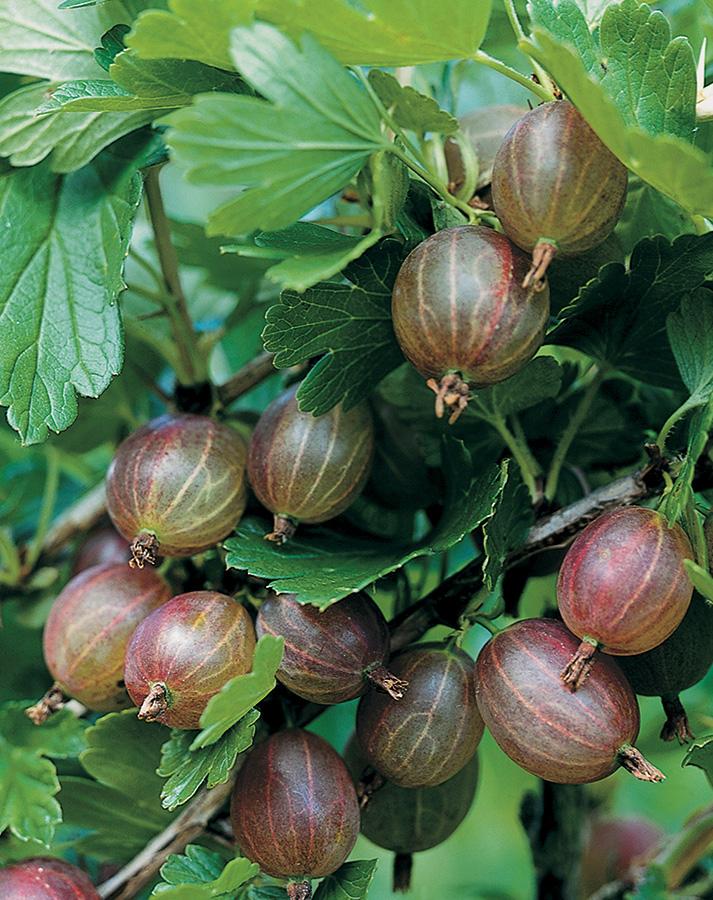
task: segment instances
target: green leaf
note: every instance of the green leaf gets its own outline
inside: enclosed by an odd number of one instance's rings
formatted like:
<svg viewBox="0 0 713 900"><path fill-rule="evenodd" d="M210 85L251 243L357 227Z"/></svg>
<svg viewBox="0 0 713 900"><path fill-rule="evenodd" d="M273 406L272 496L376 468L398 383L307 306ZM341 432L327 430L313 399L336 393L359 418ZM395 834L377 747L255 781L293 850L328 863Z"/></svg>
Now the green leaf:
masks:
<svg viewBox="0 0 713 900"><path fill-rule="evenodd" d="M706 448L710 433L713 428L713 397L705 406L696 410L689 420L686 456L671 490L665 494L659 506L659 510L673 523L679 519L692 499L693 495L693 482L696 471L696 464Z"/></svg>
<svg viewBox="0 0 713 900"><path fill-rule="evenodd" d="M531 39L520 42L521 48L540 63L557 82L600 138L625 165L649 184L678 203L691 214L713 216L713 172L707 155L680 138L669 134L650 134L640 127L630 127L601 83L590 76L575 49L569 42L557 38L541 28L535 28Z"/></svg>
<svg viewBox="0 0 713 900"><path fill-rule="evenodd" d="M491 11L491 0L453 0L440 4L427 0L362 0L357 6L346 0L258 0L258 11L263 18L273 22L296 37L308 30L341 62L352 65L401 66L468 58L478 49L485 35Z"/></svg>
<svg viewBox="0 0 713 900"><path fill-rule="evenodd" d="M487 589L494 592L497 581L504 569L504 563L509 553L523 545L529 529L534 523L534 513L527 488L523 482L518 468L513 466L511 460L506 460L500 465L504 469L502 490L496 497L490 515L483 525L483 546L486 558L483 568L483 572Z"/></svg>
<svg viewBox="0 0 713 900"><path fill-rule="evenodd" d="M682 378L690 394L688 401L684 404L684 408L689 409L706 404L713 393L713 296L708 290L699 290L695 294L685 297L682 302L680 311L669 314L666 323L667 331L672 351Z"/></svg>
<svg viewBox="0 0 713 900"><path fill-rule="evenodd" d="M378 860L357 860L346 862L334 873L324 878L318 887L314 895L314 900L362 900L367 897L368 891L374 875Z"/></svg>
<svg viewBox="0 0 713 900"><path fill-rule="evenodd" d="M174 730L169 741L164 744L161 750L161 763L157 773L167 779L162 791L162 803L165 809L172 810L188 801L205 781L209 789L226 782L238 756L252 745L259 712L252 708L217 741L204 749L190 750L194 737L192 732Z"/></svg>
<svg viewBox="0 0 713 900"><path fill-rule="evenodd" d="M197 750L214 744L231 728L251 713L251 709L269 694L275 687L275 674L281 662L284 650L284 639L263 634L256 645L251 672L244 675L236 676L225 684L219 693L213 696L208 703L200 719L202 729L195 737L189 749Z"/></svg>
<svg viewBox="0 0 713 900"><path fill-rule="evenodd" d="M62 819L60 807L55 797L60 789L54 765L42 756L61 758L76 756L84 747L84 725L67 710L60 711L43 725L39 727L30 722L25 713L26 703L10 703L0 708L0 834L7 829L22 841L34 840L48 846L54 835L55 827Z"/></svg>
<svg viewBox="0 0 713 900"><path fill-rule="evenodd" d="M708 735L700 738L694 739L687 749L682 762L682 767L693 766L702 769L705 773L711 787L713 787L713 735Z"/></svg>
<svg viewBox="0 0 713 900"><path fill-rule="evenodd" d="M686 559L683 563L689 578L695 589L711 604L713 604L713 576L707 571L692 560Z"/></svg>
<svg viewBox="0 0 713 900"><path fill-rule="evenodd" d="M193 0L169 0L168 11L148 10L140 15L127 39L127 45L135 50L143 59L181 59L196 60L218 68L229 69L234 68L228 45L232 28L252 22L256 0L201 0L200 5Z"/></svg>
<svg viewBox="0 0 713 900"><path fill-rule="evenodd" d="M558 396L562 379L562 369L555 359L549 356L541 356L532 360L518 372L506 380L487 388L476 391L467 408L467 413L472 413L490 422L504 420L508 416L522 411L544 400Z"/></svg>
<svg viewBox="0 0 713 900"><path fill-rule="evenodd" d="M394 76L379 69L373 69L369 74L369 81L383 104L390 112L395 122L403 128L419 132L433 132L445 134L453 134L459 129L458 120L448 112L440 108L437 102L432 98L420 93L410 86L402 86Z"/></svg>
<svg viewBox="0 0 713 900"><path fill-rule="evenodd" d="M324 608L353 592L363 589L415 558L438 554L457 544L491 514L493 505L504 484L503 472L497 465L476 474L471 454L461 442L447 440L444 449L444 470L448 479L444 513L433 531L417 543L409 545L383 541L364 541L351 536L347 538L324 528L302 528L288 544L278 550L265 541L266 521L249 517L241 520L236 530L237 536L226 541L227 566L249 571L253 575L268 579L270 586L279 593L295 593L300 601Z"/></svg>
<svg viewBox="0 0 713 900"><path fill-rule="evenodd" d="M85 396L99 396L122 367L123 342L116 298L124 286L122 274L135 214L143 187L135 165L136 148L116 146L76 173L66 176L53 175L46 164L26 170L17 170L0 178L0 228L5 236L0 253L0 380L0 403L8 406L8 420L27 444L45 440L50 429L58 432L70 426L77 414L76 391Z"/></svg>
<svg viewBox="0 0 713 900"><path fill-rule="evenodd" d="M528 7L533 27L544 30L560 41L567 43L575 48L582 64L590 75L600 79L602 73L601 52L598 44L579 5L573 0L530 0Z"/></svg>
<svg viewBox="0 0 713 900"><path fill-rule="evenodd" d="M626 253L630 253L638 241L645 237L661 235L672 241L682 234L696 232L695 225L691 218L673 201L644 182L638 176L630 175L628 185L626 204L615 233L622 243Z"/></svg>
<svg viewBox="0 0 713 900"><path fill-rule="evenodd" d="M238 888L259 873L259 866L244 858L233 859L225 865L220 855L197 845L188 845L184 855L171 855L160 870L164 883L157 885L151 895L171 900L206 900L216 897L234 897Z"/></svg>
<svg viewBox="0 0 713 900"><path fill-rule="evenodd" d="M119 22L130 22L132 18L131 6L115 0L88 9L59 11L55 0L0 0L0 71L11 72L57 81L101 77L101 69L94 56L94 49L99 43L102 35Z"/></svg>
<svg viewBox="0 0 713 900"><path fill-rule="evenodd" d="M126 36L131 30L130 26L124 24L120 24L113 27L102 36L101 41L101 47L95 48L94 55L97 62L104 71L109 71L111 65L119 54L126 49L125 40Z"/></svg>
<svg viewBox="0 0 713 900"><path fill-rule="evenodd" d="M623 0L608 6L602 19L599 35L607 70L601 82L615 102L627 125L637 125L653 135L665 132L691 141L695 130L696 80L696 64L690 43L683 36L672 40L669 22L661 11L652 9L636 0Z"/></svg>
<svg viewBox="0 0 713 900"><path fill-rule="evenodd" d="M0 100L0 156L8 157L13 166L33 166L49 156L49 164L52 172L67 173L82 168L110 144L151 121L153 114L145 111L88 113L60 116L56 114L41 117L35 115L36 110L47 101L48 94L56 87L45 82L24 86Z"/></svg>
<svg viewBox="0 0 713 900"><path fill-rule="evenodd" d="M300 294L289 291L282 292L280 303L268 309L263 337L265 349L276 353L274 363L278 368L289 367L319 354L327 352L301 383L297 396L301 409L320 416L341 401L347 410L366 397L381 378L404 360L394 336L390 313L392 285L404 256L402 246L397 240L386 240L349 265L345 273L351 284L325 282ZM316 228L305 224L292 227L300 231Z"/></svg>
<svg viewBox="0 0 713 900"><path fill-rule="evenodd" d="M120 111L173 109L190 105L194 95L214 91L239 91L244 85L238 76L188 60L143 60L130 50L125 50L117 56L109 70L111 79L69 81L50 92L49 99L36 110L36 114L58 111L72 112L83 111Z"/></svg>
<svg viewBox="0 0 713 900"><path fill-rule="evenodd" d="M598 277L583 287L574 302L561 311L558 323L548 337L548 342L575 347L591 356L604 366L616 368L635 378L663 387L680 388L680 383L665 329L665 316L676 309L683 295L699 288L713 271L713 234L699 236L683 235L671 243L661 236L641 241L632 252L628 270L620 263L611 263L600 269Z"/></svg>
<svg viewBox="0 0 713 900"><path fill-rule="evenodd" d="M271 103L257 98L217 94L200 96L193 107L171 113L165 120L172 128L167 138L176 160L191 181L230 189L249 188L214 211L208 218L208 234L246 234L255 230L275 230L290 224L344 186L360 170L372 152L386 145L377 110L363 88L307 34L303 37L299 48L270 25L258 23L232 31L231 52L236 65L246 80Z"/></svg>

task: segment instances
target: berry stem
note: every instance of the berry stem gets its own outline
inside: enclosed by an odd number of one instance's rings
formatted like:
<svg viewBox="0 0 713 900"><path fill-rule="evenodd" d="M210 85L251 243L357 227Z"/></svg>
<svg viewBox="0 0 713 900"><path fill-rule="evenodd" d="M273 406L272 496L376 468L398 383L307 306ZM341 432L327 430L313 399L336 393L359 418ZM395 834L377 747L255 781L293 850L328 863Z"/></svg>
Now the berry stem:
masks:
<svg viewBox="0 0 713 900"><path fill-rule="evenodd" d="M404 694L408 688L408 682L400 679L383 666L379 666L366 672L366 677L375 685L383 691L390 695L394 700L399 700L403 698Z"/></svg>
<svg viewBox="0 0 713 900"><path fill-rule="evenodd" d="M567 685L572 692L576 692L582 685L588 676L594 663L594 656L598 649L597 642L585 637L580 644L578 650L562 672L561 677L562 681Z"/></svg>
<svg viewBox="0 0 713 900"><path fill-rule="evenodd" d="M532 454L528 445L523 439L518 439L501 416L497 415L487 419L500 435L518 464L524 481L528 488L533 504L538 503L541 497L541 490L538 484L538 480L541 473L541 467Z"/></svg>
<svg viewBox="0 0 713 900"><path fill-rule="evenodd" d="M539 84L500 60L493 57L481 50L477 50L470 58L474 61L489 67L519 84L534 93L538 98L544 102L548 102L554 98L544 85Z"/></svg>
<svg viewBox="0 0 713 900"><path fill-rule="evenodd" d="M44 540L49 528L57 497L60 473L59 456L57 450L51 446L45 447L46 471L41 507L34 536L28 547L23 565L23 572L29 573L33 569L41 554Z"/></svg>
<svg viewBox="0 0 713 900"><path fill-rule="evenodd" d="M606 370L593 366L594 376L585 390L567 426L561 436L554 454L545 484L545 498L550 501L555 497L562 468L572 444L581 427L588 415L602 383L606 376Z"/></svg>
<svg viewBox="0 0 713 900"><path fill-rule="evenodd" d="M394 858L393 871L392 889L394 893L406 893L410 891L411 887L411 879L413 859L412 854L408 853L397 853Z"/></svg>
<svg viewBox="0 0 713 900"><path fill-rule="evenodd" d="M295 882L290 881L287 886L287 893L289 900L309 900L312 896L312 891L310 883L307 881Z"/></svg>
<svg viewBox="0 0 713 900"><path fill-rule="evenodd" d="M297 523L289 517L281 514L275 514L273 524L273 531L265 535L264 539L270 541L279 545L283 545L291 539L296 532L297 527Z"/></svg>
<svg viewBox="0 0 713 900"><path fill-rule="evenodd" d="M52 715L64 707L67 698L57 682L55 682L38 703L25 710L26 714L35 725L42 725Z"/></svg>
<svg viewBox="0 0 713 900"><path fill-rule="evenodd" d="M514 0L504 0L504 8L509 19L518 43L527 39L523 29L516 11ZM547 90L549 88L549 95L548 100L552 100L556 99L555 92L551 89L552 83L550 78L541 66L535 60L528 56L528 59L534 71L541 86Z"/></svg>
<svg viewBox="0 0 713 900"><path fill-rule="evenodd" d="M532 261L530 269L522 282L522 287L526 289L531 286L536 291L540 291L544 290L546 283L546 276L550 264L557 254L557 247L555 243L547 239L540 239L532 251Z"/></svg>
<svg viewBox="0 0 713 900"><path fill-rule="evenodd" d="M663 773L647 761L640 752L634 747L630 745L624 745L618 752L619 761L623 768L640 780L650 782L660 782L666 779Z"/></svg>
<svg viewBox="0 0 713 900"><path fill-rule="evenodd" d="M660 733L660 737L665 741L672 741L675 737L683 745L693 740L695 736L691 731L689 725L686 711L681 702L678 696L671 698L661 698L662 705L667 718Z"/></svg>
<svg viewBox="0 0 713 900"><path fill-rule="evenodd" d="M153 684L143 702L138 713L138 718L149 722L153 722L157 720L168 711L169 706L168 699L168 691L165 685L161 683Z"/></svg>

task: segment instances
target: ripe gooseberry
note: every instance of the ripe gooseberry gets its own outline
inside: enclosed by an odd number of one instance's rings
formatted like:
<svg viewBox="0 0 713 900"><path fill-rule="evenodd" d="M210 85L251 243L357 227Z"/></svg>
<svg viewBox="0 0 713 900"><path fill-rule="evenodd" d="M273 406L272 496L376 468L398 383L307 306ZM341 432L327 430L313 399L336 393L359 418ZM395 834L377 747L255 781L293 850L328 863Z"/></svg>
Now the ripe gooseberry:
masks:
<svg viewBox="0 0 713 900"><path fill-rule="evenodd" d="M585 831L586 835L582 852L579 885L579 900L587 900L601 888L616 882L623 882L633 887L636 867L645 865L664 837L664 833L655 823L643 818L621 819L596 817Z"/></svg>
<svg viewBox="0 0 713 900"><path fill-rule="evenodd" d="M298 522L319 523L329 520L347 509L364 487L370 471L374 447L374 430L372 416L366 404L361 403L346 412L340 404L319 418L300 411L297 403L295 386L276 399L260 417L251 439L248 457L248 474L250 483L259 501L274 514L274 530L265 538L282 544L294 534Z"/></svg>
<svg viewBox="0 0 713 900"><path fill-rule="evenodd" d="M132 565L155 564L159 553L168 556L189 556L207 550L229 534L241 517L246 505L247 491L245 472L247 448L241 436L231 428L205 416L184 414L162 416L134 432L118 448L107 474L106 484L108 512L116 528L130 542L133 555Z"/></svg>
<svg viewBox="0 0 713 900"><path fill-rule="evenodd" d="M560 612L567 627L583 641L562 673L563 680L574 691L580 686L591 668L597 649L613 655L631 655L643 653L662 643L680 624L690 604L693 588L682 562L693 555L689 541L680 526L670 527L666 519L657 511L641 507L622 507L604 514L588 525L567 551L558 576L557 595Z"/></svg>
<svg viewBox="0 0 713 900"><path fill-rule="evenodd" d="M129 695L139 709L138 717L150 722L157 721L174 728L193 729L200 727L200 718L209 700L232 678L250 671L256 639L253 623L246 609L231 597L212 591L196 591L175 596L140 623L127 649L125 661L125 681Z"/></svg>
<svg viewBox="0 0 713 900"><path fill-rule="evenodd" d="M602 659L581 689L575 695L563 684L560 675L563 664L577 647L577 640L561 622L548 619L530 619L516 622L490 639L481 651L477 661L477 702L486 725L501 749L523 769L548 781L570 784L590 783L606 777L622 766L643 781L661 781L664 777L632 745L639 731L639 710L634 694L623 673L612 660Z"/></svg>
<svg viewBox="0 0 713 900"><path fill-rule="evenodd" d="M424 851L444 842L458 828L471 807L477 786L479 766L476 754L460 771L443 783L434 787L403 788L387 781L373 793L362 807L361 818L361 832L376 845L395 853L393 887L394 892L409 890L413 853ZM356 785L360 783L368 763L359 746L357 738L353 735L345 749L345 759Z"/></svg>
<svg viewBox="0 0 713 900"><path fill-rule="evenodd" d="M0 896L6 900L99 900L100 895L85 872L75 866L60 859L46 857L34 857L0 868Z"/></svg>
<svg viewBox="0 0 713 900"><path fill-rule="evenodd" d="M62 706L66 695L73 697L93 711L106 712L130 707L131 703L124 685L124 656L131 637L141 621L170 598L171 591L167 583L152 570L127 570L125 562L90 567L69 581L52 606L44 628L43 643L45 663L56 683L36 706L27 711L37 725Z"/></svg>
<svg viewBox="0 0 713 900"><path fill-rule="evenodd" d="M532 251L532 265L523 282L523 286L541 284L549 265L555 254L574 255L592 248L606 239L619 219L625 202L628 176L627 169L602 142L570 102L561 100L543 104L525 114L508 132L495 158L492 181L493 206L506 234L523 250Z"/></svg>
<svg viewBox="0 0 713 900"><path fill-rule="evenodd" d="M439 785L455 775L474 755L483 733L483 723L475 702L475 673L473 660L459 648L448 648L441 644L418 644L399 653L391 660L390 667L394 674L408 683L408 691L397 704L384 695L372 691L361 698L357 713L357 733L361 749L370 764L385 778L402 787L412 788Z"/></svg>
<svg viewBox="0 0 713 900"><path fill-rule="evenodd" d="M690 729L686 712L679 698L680 693L703 679L713 663L713 610L700 595L694 593L690 606L680 625L663 643L643 654L620 657L619 662L633 689L639 695L660 697L667 718L660 735L663 740L670 741L677 737L681 744L690 741L694 736Z"/></svg>
<svg viewBox="0 0 713 900"><path fill-rule="evenodd" d="M315 606L300 603L290 594L271 594L260 608L256 623L258 637L264 634L279 635L285 638L284 654L277 672L277 679L299 697L316 703L333 704L352 699L364 693L370 683L383 689L395 699L400 699L408 685L385 669L390 643L388 625L379 608L369 596L363 593L355 593L321 611Z"/></svg>
<svg viewBox="0 0 713 900"><path fill-rule="evenodd" d="M471 386L482 387L502 381L515 373L533 357L541 345L549 315L549 289L536 293L521 286L528 268L527 257L504 236L487 227L461 226L442 230L418 245L405 260L396 278L392 295L392 315L396 338L405 356L426 380L427 385L436 395L436 415L441 418L449 408L452 425L467 406Z"/></svg>
<svg viewBox="0 0 713 900"><path fill-rule="evenodd" d="M130 550L128 542L113 528L107 525L93 532L79 548L72 567L72 576L93 566L108 563L121 563L126 564L130 557Z"/></svg>
<svg viewBox="0 0 713 900"><path fill-rule="evenodd" d="M288 884L287 892L291 900L307 900L311 895L308 879L329 875L341 865L352 850L359 832L359 808L355 790L345 763L325 740L309 732L295 729L276 733L253 749L238 774L232 797L231 816L235 837L242 853L269 875L297 880Z"/></svg>

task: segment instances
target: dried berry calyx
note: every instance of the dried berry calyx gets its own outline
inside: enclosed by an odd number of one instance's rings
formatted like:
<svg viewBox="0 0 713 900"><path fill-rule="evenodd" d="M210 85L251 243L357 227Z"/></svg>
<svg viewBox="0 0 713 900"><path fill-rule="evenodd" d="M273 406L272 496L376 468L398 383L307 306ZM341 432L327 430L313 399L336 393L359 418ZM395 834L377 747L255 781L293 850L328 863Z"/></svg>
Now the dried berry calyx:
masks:
<svg viewBox="0 0 713 900"><path fill-rule="evenodd" d="M364 487L370 472L374 448L374 425L368 406L361 402L347 411L340 404L319 418L299 410L296 385L272 403L261 417L253 433L248 453L248 473L250 483L258 499L274 516L274 528L265 538L282 545L293 536L299 522L315 524L329 520L348 508Z"/></svg>
<svg viewBox="0 0 713 900"><path fill-rule="evenodd" d="M486 725L501 749L522 768L541 778L558 783L577 784L593 782L608 776L621 766L640 780L658 782L665 777L646 760L633 745L639 731L639 710L634 694L623 673L613 660L601 658L579 691L574 695L563 683L560 676L564 663L572 656L578 641L561 622L548 619L531 619L517 622L496 635L482 649L477 662L477 695L478 705Z"/></svg>
<svg viewBox="0 0 713 900"><path fill-rule="evenodd" d="M295 897L309 897L308 880L329 875L342 865L355 844L359 829L359 810L355 789L345 764L333 748L321 738L309 732L295 729L277 733L252 749L237 777L231 804L231 816L235 837L242 853L272 876L290 879Z"/></svg>
<svg viewBox="0 0 713 900"><path fill-rule="evenodd" d="M403 698L396 704L388 696L374 691L365 695L360 702L357 714L357 733L361 749L368 762L387 779L402 787L412 788L438 785L446 781L463 768L473 756L483 733L483 723L475 702L475 676L473 660L464 651L439 644L419 644L396 655L389 663L390 669L396 676L408 682L409 686Z"/></svg>
<svg viewBox="0 0 713 900"><path fill-rule="evenodd" d="M534 292L521 287L529 266L526 255L501 234L487 227L462 226L442 230L425 240L410 253L398 273L392 295L392 316L397 339L405 356L426 379L426 384L436 394L435 409L439 418L447 414L452 425L467 407L471 390L505 380L524 366L535 354L541 345L549 315L549 291Z"/></svg>
<svg viewBox="0 0 713 900"><path fill-rule="evenodd" d="M242 437L233 429L206 416L183 414L162 416L137 430L119 446L108 472L106 483L108 512L116 528L131 544L133 566L156 565L160 556L189 556L209 549L229 534L243 514L247 498L246 462L247 448Z"/></svg>
<svg viewBox="0 0 713 900"><path fill-rule="evenodd" d="M45 663L56 682L42 700L26 712L37 725L62 706L66 697L73 697L93 711L106 712L131 707L131 701L124 686L124 659L127 647L136 628L143 619L170 599L171 591L165 580L152 570L127 570L125 562L93 566L71 579L54 602L45 625L43 643Z"/></svg>
<svg viewBox="0 0 713 900"><path fill-rule="evenodd" d="M506 234L522 249L533 253L532 264L523 282L523 287L543 282L549 265L555 254L576 255L601 244L612 231L621 214L626 196L628 170L606 147L570 102L559 100L541 105L525 114L506 135L494 161L492 183L493 206Z"/></svg>
<svg viewBox="0 0 713 900"><path fill-rule="evenodd" d="M365 593L355 593L321 611L313 605L299 603L293 594L271 594L261 606L256 623L258 635L268 634L282 636L285 641L285 650L277 675L278 680L294 693L311 702L330 704L346 701L362 695L372 683L395 699L401 699L408 683L386 669L390 643L387 623L378 606Z"/></svg>
<svg viewBox="0 0 713 900"><path fill-rule="evenodd" d="M624 507L605 513L585 528L567 552L558 576L557 591L559 609L567 627L583 641L562 672L563 681L574 691L582 685L592 669L597 649L613 655L626 656L643 653L659 645L671 635L682 621L690 604L693 588L685 570L684 560L693 556L689 541L680 526L670 527L666 519L657 511L641 507Z"/></svg>
<svg viewBox="0 0 713 900"><path fill-rule="evenodd" d="M244 607L229 596L211 591L196 591L175 596L141 622L137 628L126 651L124 676L129 696L139 708L139 717L149 722L158 721L171 727L188 729L200 727L200 718L209 700L232 678L250 671L256 639L252 620Z"/></svg>
<svg viewBox="0 0 713 900"><path fill-rule="evenodd" d="M671 636L662 643L646 653L620 658L619 662L636 694L660 697L666 717L660 737L667 742L677 738L680 743L686 743L694 738L685 709L678 695L703 679L713 663L713 609L699 594L694 593L689 609L681 623Z"/></svg>

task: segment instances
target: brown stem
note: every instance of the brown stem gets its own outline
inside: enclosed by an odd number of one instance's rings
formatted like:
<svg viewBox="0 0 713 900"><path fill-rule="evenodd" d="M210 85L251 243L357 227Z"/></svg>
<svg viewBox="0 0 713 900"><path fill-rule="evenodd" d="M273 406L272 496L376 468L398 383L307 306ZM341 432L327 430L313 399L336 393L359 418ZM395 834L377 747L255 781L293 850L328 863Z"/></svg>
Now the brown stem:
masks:
<svg viewBox="0 0 713 900"><path fill-rule="evenodd" d="M26 714L35 725L41 725L53 714L63 708L68 699L56 681L38 703L25 710Z"/></svg>
<svg viewBox="0 0 713 900"><path fill-rule="evenodd" d="M625 745L618 751L618 756L621 766L640 780L650 782L660 782L666 779L664 774L646 760L640 752L634 747L629 745Z"/></svg>
<svg viewBox="0 0 713 900"><path fill-rule="evenodd" d="M662 705L667 718L660 733L660 737L665 741L671 741L675 738L683 745L693 740L695 736L690 729L686 711L678 696L671 698L661 698Z"/></svg>
<svg viewBox="0 0 713 900"><path fill-rule="evenodd" d="M289 900L309 900L312 896L312 891L310 883L306 880L301 882L289 882L287 886L287 893Z"/></svg>
<svg viewBox="0 0 713 900"><path fill-rule="evenodd" d="M590 673L595 661L594 656L598 650L598 643L592 639L585 637L581 642L577 651L561 673L561 679L569 688L573 692L577 691L582 685Z"/></svg>
<svg viewBox="0 0 713 900"><path fill-rule="evenodd" d="M218 397L223 406L227 406L235 400L259 384L276 371L273 361L275 354L263 352L247 363L226 382L217 388Z"/></svg>
<svg viewBox="0 0 713 900"><path fill-rule="evenodd" d="M448 421L450 425L454 424L466 408L470 397L470 391L469 386L458 373L448 373L438 381L432 377L427 380L426 385L436 394L435 407L436 416L440 419L444 416L446 409L450 410L450 415Z"/></svg>
<svg viewBox="0 0 713 900"><path fill-rule="evenodd" d="M406 893L410 891L411 887L411 879L413 860L412 854L408 853L397 853L394 858L393 867L393 874L392 889L394 893Z"/></svg>
<svg viewBox="0 0 713 900"><path fill-rule="evenodd" d="M400 679L383 666L380 666L366 672L366 677L379 689L389 694L393 699L398 700L402 699L404 694L408 687L408 682Z"/></svg>
<svg viewBox="0 0 713 900"><path fill-rule="evenodd" d="M77 534L87 532L98 523L106 511L106 494L103 480L63 512L55 521L46 534L42 548L43 554L52 554L57 552Z"/></svg>
<svg viewBox="0 0 713 900"><path fill-rule="evenodd" d="M154 566L157 564L160 545L158 540L155 535L147 532L142 532L131 541L130 550L132 555L128 565L132 568L136 568L143 569L145 563Z"/></svg>
<svg viewBox="0 0 713 900"><path fill-rule="evenodd" d="M536 245L532 253L532 263L530 269L522 283L522 287L526 289L532 285L535 291L542 291L546 285L546 274L550 264L557 254L557 248L555 244L545 240L541 240Z"/></svg>
<svg viewBox="0 0 713 900"><path fill-rule="evenodd" d="M264 539L278 544L283 545L293 537L297 529L297 523L289 517L275 513L273 524L273 531L265 535Z"/></svg>
<svg viewBox="0 0 713 900"><path fill-rule="evenodd" d="M162 683L157 683L152 685L149 692L143 702L138 713L138 718L149 722L153 722L161 718L169 709L168 692L166 686Z"/></svg>
<svg viewBox="0 0 713 900"><path fill-rule="evenodd" d="M386 779L377 771L369 766L363 771L356 788L357 795L361 810L365 809L371 797L386 784Z"/></svg>

